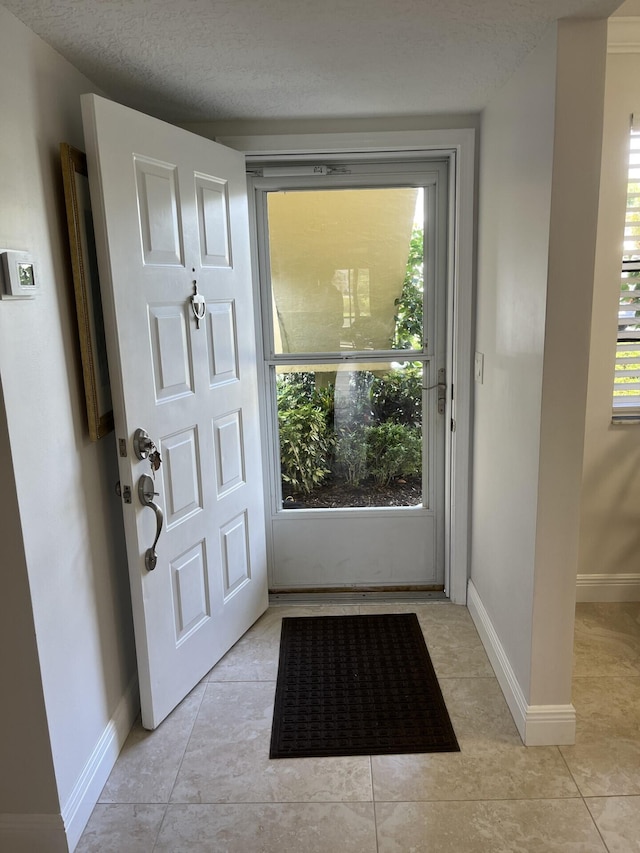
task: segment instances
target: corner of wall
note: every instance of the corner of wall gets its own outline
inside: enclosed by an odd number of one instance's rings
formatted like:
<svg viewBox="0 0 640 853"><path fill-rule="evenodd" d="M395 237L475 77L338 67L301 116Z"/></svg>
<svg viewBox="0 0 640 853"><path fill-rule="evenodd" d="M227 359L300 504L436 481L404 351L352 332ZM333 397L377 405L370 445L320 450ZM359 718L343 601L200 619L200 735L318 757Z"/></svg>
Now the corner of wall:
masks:
<svg viewBox="0 0 640 853"><path fill-rule="evenodd" d="M94 807L123 746L127 736L133 725L139 710L139 696L137 674L131 680L113 716L105 728L76 783L71 795L61 811L70 850L74 849L79 840Z"/></svg>
<svg viewBox="0 0 640 853"><path fill-rule="evenodd" d="M12 853L34 853L34 851L47 851L47 853L69 853L69 848L63 822L61 815L39 814L26 815L0 814L0 849Z"/></svg>
<svg viewBox="0 0 640 853"><path fill-rule="evenodd" d="M521 738L525 746L569 745L575 743L576 725L576 713L573 705L529 705L511 665L507 654L500 640L489 615L472 581L469 581L467 604L471 616L477 629Z"/></svg>

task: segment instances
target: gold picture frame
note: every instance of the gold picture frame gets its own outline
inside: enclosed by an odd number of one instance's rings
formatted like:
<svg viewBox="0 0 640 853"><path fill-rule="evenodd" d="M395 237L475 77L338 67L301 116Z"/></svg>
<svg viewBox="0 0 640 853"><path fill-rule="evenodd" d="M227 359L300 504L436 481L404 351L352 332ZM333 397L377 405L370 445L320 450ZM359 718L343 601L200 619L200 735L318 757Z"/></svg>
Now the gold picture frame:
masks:
<svg viewBox="0 0 640 853"><path fill-rule="evenodd" d="M60 150L75 297L89 433L91 440L95 442L113 430L114 425L106 351L106 347L89 190L86 154L66 143L61 143Z"/></svg>

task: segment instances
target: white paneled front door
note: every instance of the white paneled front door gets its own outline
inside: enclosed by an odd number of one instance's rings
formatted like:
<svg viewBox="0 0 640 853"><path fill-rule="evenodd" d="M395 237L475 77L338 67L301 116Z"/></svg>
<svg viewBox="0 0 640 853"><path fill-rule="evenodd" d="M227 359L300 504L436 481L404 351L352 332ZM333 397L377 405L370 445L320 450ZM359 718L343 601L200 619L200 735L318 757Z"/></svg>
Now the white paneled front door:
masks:
<svg viewBox="0 0 640 853"><path fill-rule="evenodd" d="M244 157L234 151L99 97L87 94L82 104L114 406L144 727L155 728L267 607L267 589L262 478Z"/></svg>

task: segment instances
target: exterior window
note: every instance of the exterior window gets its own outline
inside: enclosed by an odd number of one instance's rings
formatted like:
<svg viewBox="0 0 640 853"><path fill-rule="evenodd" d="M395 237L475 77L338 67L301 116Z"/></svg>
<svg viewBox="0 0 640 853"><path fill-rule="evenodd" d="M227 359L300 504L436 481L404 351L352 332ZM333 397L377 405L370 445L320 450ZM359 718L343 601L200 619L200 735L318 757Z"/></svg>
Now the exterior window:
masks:
<svg viewBox="0 0 640 853"><path fill-rule="evenodd" d="M626 212L618 316L618 325L613 398L614 416L640 417L640 126L631 127L630 140Z"/></svg>

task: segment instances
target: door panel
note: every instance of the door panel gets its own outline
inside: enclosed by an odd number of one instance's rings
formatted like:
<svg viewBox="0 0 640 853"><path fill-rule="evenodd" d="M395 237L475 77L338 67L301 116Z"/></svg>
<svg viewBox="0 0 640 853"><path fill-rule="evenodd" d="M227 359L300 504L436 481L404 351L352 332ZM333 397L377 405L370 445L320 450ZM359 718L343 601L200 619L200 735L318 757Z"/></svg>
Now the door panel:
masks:
<svg viewBox="0 0 640 853"><path fill-rule="evenodd" d="M209 379L211 387L238 380L238 362L237 341L234 302L230 300L225 302L219 301L207 304L207 327L210 375Z"/></svg>
<svg viewBox="0 0 640 853"><path fill-rule="evenodd" d="M231 248L229 240L228 219L229 219L227 182L208 175L199 174L195 176L200 236L201 260L201 266L226 267L231 267Z"/></svg>
<svg viewBox="0 0 640 853"><path fill-rule="evenodd" d="M352 515L341 514L308 516L298 515L297 511L280 513L273 521L274 574L272 583L276 590L369 587L428 586L441 584L436 557L435 514L394 515L391 520L388 514L373 510L364 515L352 510Z"/></svg>
<svg viewBox="0 0 640 853"><path fill-rule="evenodd" d="M153 729L249 627L267 606L262 477L244 159L236 152L98 97L84 96L83 109L117 435L128 450L120 459L121 484L131 486L134 501L123 505L144 726ZM137 488L141 475L153 475L153 500L164 514L163 528L156 546L157 566L152 572L145 569L145 555L156 535L158 516L138 499ZM132 439L138 427L144 428L162 454L162 466L152 473L150 460L135 457ZM196 290L208 303L199 321L191 302ZM243 326L242 340L236 335L236 321Z"/></svg>
<svg viewBox="0 0 640 853"><path fill-rule="evenodd" d="M177 168L169 164L159 163L134 156L138 201L139 223L142 241L144 263L148 265L184 265L181 233L180 210L177 195Z"/></svg>
<svg viewBox="0 0 640 853"><path fill-rule="evenodd" d="M168 530L202 509L201 467L197 429L193 427L164 438L161 443L161 453L164 465L162 469L163 475L164 492L166 499L166 525Z"/></svg>
<svg viewBox="0 0 640 853"><path fill-rule="evenodd" d="M148 313L149 321L149 333L155 385L155 398L157 403L170 401L193 393L194 384L193 377L193 367L187 330L189 322L188 309L181 304L175 305L149 305Z"/></svg>

